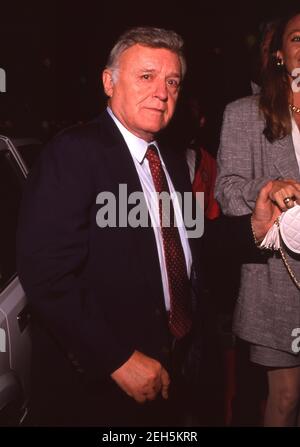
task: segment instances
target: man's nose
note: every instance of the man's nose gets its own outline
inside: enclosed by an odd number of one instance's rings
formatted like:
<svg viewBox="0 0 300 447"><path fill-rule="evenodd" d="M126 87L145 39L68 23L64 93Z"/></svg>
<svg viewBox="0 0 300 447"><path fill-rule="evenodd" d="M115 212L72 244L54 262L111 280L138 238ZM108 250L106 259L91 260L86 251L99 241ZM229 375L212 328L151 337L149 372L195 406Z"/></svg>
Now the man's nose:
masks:
<svg viewBox="0 0 300 447"><path fill-rule="evenodd" d="M166 82L165 80L158 80L156 83L155 88L154 95L162 101L166 101L168 97L168 92Z"/></svg>

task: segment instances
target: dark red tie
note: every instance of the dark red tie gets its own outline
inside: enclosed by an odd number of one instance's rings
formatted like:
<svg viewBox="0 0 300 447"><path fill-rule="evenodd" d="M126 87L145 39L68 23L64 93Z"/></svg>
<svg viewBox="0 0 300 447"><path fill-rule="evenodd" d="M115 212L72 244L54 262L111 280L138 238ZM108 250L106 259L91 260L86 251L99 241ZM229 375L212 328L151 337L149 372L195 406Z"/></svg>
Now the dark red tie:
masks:
<svg viewBox="0 0 300 447"><path fill-rule="evenodd" d="M172 200L170 200L170 207L164 206L162 200L159 200L159 213L166 267L168 278L170 301L169 326L171 332L178 340L188 333L191 327L191 303L189 283L184 253L178 229L175 224L175 218ZM157 193L165 192L170 193L165 173L161 164L157 149L154 145L150 145L147 150L146 154L155 187Z"/></svg>

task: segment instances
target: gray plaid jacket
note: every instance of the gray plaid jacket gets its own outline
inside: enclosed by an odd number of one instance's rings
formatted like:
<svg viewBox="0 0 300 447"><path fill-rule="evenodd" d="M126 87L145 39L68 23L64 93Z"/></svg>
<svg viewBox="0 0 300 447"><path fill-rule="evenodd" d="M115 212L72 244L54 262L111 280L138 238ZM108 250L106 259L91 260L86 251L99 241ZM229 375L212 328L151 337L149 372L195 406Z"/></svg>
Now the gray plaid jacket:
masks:
<svg viewBox="0 0 300 447"><path fill-rule="evenodd" d="M300 182L300 176L291 135L272 143L268 142L263 133L265 123L263 117L258 108L258 96L252 96L235 101L226 107L224 114L220 146L218 154L218 172L215 193L224 213L231 216L248 214L253 209L257 195L261 187L270 179L285 178L293 178ZM234 316L234 332L240 337L254 343L286 351L292 353L293 329L300 328L300 291L293 283L279 255L270 251L270 256L260 263L246 264L242 266L240 289ZM295 259L288 256L289 262L300 280L300 259Z"/></svg>

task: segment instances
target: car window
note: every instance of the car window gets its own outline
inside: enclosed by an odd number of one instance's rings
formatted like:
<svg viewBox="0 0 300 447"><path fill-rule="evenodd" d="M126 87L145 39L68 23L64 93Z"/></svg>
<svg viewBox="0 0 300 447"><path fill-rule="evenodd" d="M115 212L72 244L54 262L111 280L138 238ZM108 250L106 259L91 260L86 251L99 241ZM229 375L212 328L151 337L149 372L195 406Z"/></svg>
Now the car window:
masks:
<svg viewBox="0 0 300 447"><path fill-rule="evenodd" d="M22 145L17 147L17 149L25 163L28 169L29 170L30 170L38 157L41 151L42 145L40 144L25 144L27 145Z"/></svg>
<svg viewBox="0 0 300 447"><path fill-rule="evenodd" d="M0 150L0 235L0 293L9 281L16 273L16 244L15 239L18 216L18 212L21 198L23 177L11 153L7 150Z"/></svg>

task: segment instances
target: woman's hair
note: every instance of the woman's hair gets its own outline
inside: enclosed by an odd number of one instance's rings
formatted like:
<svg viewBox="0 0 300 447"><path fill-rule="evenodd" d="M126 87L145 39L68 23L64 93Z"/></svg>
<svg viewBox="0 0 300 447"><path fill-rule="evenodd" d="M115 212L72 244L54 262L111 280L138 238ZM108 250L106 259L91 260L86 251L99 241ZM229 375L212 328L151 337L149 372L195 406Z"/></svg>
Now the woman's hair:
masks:
<svg viewBox="0 0 300 447"><path fill-rule="evenodd" d="M300 11L291 13L279 21L273 35L271 40L266 63L262 70L261 85L260 104L260 109L264 115L266 123L264 133L267 139L271 142L284 137L291 133L291 123L289 107L289 100L291 93L291 89L289 77L285 65L281 65L281 61L276 57L276 52L282 49L283 41L283 36L288 23L293 17L300 15Z"/></svg>
<svg viewBox="0 0 300 447"><path fill-rule="evenodd" d="M186 62L183 51L184 42L181 36L172 30L168 30L152 27L135 27L128 30L123 34L120 37L112 49L109 55L106 67L110 69L117 74L119 58L124 51L134 45L137 44L153 48L165 48L177 54L179 57L181 64L181 74L183 79L186 69Z"/></svg>

